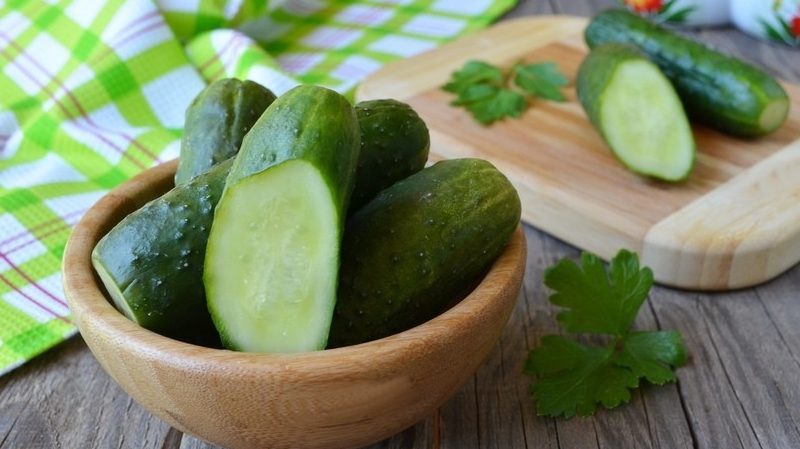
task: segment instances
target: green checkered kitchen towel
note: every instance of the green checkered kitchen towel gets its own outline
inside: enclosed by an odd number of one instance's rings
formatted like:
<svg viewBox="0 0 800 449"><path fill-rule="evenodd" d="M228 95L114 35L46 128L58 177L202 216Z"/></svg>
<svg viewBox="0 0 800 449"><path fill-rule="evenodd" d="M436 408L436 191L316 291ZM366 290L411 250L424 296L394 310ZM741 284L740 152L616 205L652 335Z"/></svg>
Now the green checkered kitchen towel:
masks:
<svg viewBox="0 0 800 449"><path fill-rule="evenodd" d="M85 0L60 1L0 0L0 375L74 334L75 328L64 299L59 274L61 257L71 228L102 194L144 169L177 156L185 108L204 84L222 77L250 78L280 93L299 83L315 83L350 94L358 81L387 62L426 51L450 39L486 25L514 4L515 0Z"/></svg>

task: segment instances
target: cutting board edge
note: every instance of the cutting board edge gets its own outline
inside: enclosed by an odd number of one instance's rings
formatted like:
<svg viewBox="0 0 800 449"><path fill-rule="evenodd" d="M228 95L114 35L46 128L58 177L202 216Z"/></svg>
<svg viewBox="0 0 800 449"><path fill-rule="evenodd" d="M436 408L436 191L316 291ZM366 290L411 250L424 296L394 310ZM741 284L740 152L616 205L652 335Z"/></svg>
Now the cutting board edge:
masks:
<svg viewBox="0 0 800 449"><path fill-rule="evenodd" d="M659 282L676 287L706 290L724 290L750 287L770 280L800 262L800 207L795 207L800 194L800 184L796 180L796 173L800 172L800 137L788 146L747 169L653 225L642 240L642 262L653 269Z"/></svg>

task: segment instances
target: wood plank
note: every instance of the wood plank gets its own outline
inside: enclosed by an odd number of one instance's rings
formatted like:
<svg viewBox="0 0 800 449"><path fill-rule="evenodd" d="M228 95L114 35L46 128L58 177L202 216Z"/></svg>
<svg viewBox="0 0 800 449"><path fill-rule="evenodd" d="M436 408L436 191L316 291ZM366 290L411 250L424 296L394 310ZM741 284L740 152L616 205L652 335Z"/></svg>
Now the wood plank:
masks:
<svg viewBox="0 0 800 449"><path fill-rule="evenodd" d="M476 373L475 380L478 438L482 448L495 449L526 447L526 437L523 419L526 415L522 410L530 404L527 395L519 396L518 382L525 381L521 373L525 355L527 351L522 327L516 324L521 322L521 315L524 311L520 305L526 298L518 298L517 305L499 343Z"/></svg>
<svg viewBox="0 0 800 449"><path fill-rule="evenodd" d="M0 379L0 449L102 448L159 448L170 433L170 426L154 417L129 398L101 368L80 338L75 338L50 351L47 355L30 362L13 373Z"/></svg>

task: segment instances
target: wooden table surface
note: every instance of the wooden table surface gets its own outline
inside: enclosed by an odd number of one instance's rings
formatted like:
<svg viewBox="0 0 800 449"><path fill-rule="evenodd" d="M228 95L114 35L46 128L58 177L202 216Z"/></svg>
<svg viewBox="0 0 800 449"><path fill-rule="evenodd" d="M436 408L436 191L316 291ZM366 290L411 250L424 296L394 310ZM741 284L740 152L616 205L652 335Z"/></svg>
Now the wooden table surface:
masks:
<svg viewBox="0 0 800 449"><path fill-rule="evenodd" d="M543 335L557 331L554 308L546 301L548 293L542 283L543 270L561 257L576 257L579 251L528 226L528 268L518 305L499 344L471 381L431 418L371 448L491 448L504 449L527 448L757 448L800 448L800 265L764 286L734 292L711 294L655 288L636 325L649 328L679 329L691 354L688 365L678 370L678 383L658 388L646 387L635 394L630 404L611 411L601 410L595 417L565 420L536 417L529 395L530 380L520 372L527 353ZM207 449L216 447L177 431L142 409L104 373L80 337L74 338L0 379L0 449L77 448ZM800 83L800 51L763 43L729 28L693 33L706 42L757 63L783 79ZM523 0L506 18L532 14L562 13L588 16L615 3L611 0Z"/></svg>

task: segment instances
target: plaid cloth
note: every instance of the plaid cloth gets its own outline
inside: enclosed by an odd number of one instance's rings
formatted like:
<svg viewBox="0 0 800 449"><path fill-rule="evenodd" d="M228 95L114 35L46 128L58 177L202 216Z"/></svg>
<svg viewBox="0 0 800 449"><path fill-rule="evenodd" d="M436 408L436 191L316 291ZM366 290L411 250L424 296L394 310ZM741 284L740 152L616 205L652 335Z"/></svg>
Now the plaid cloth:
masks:
<svg viewBox="0 0 800 449"><path fill-rule="evenodd" d="M321 84L349 95L358 81L387 62L426 51L450 39L486 25L514 4L515 0L227 0L82 0L60 1L0 0L0 375L74 334L75 328L64 298L59 273L61 260L70 229L102 194L144 169L177 156L185 108L208 81L232 76L257 80L280 94L298 83Z"/></svg>

